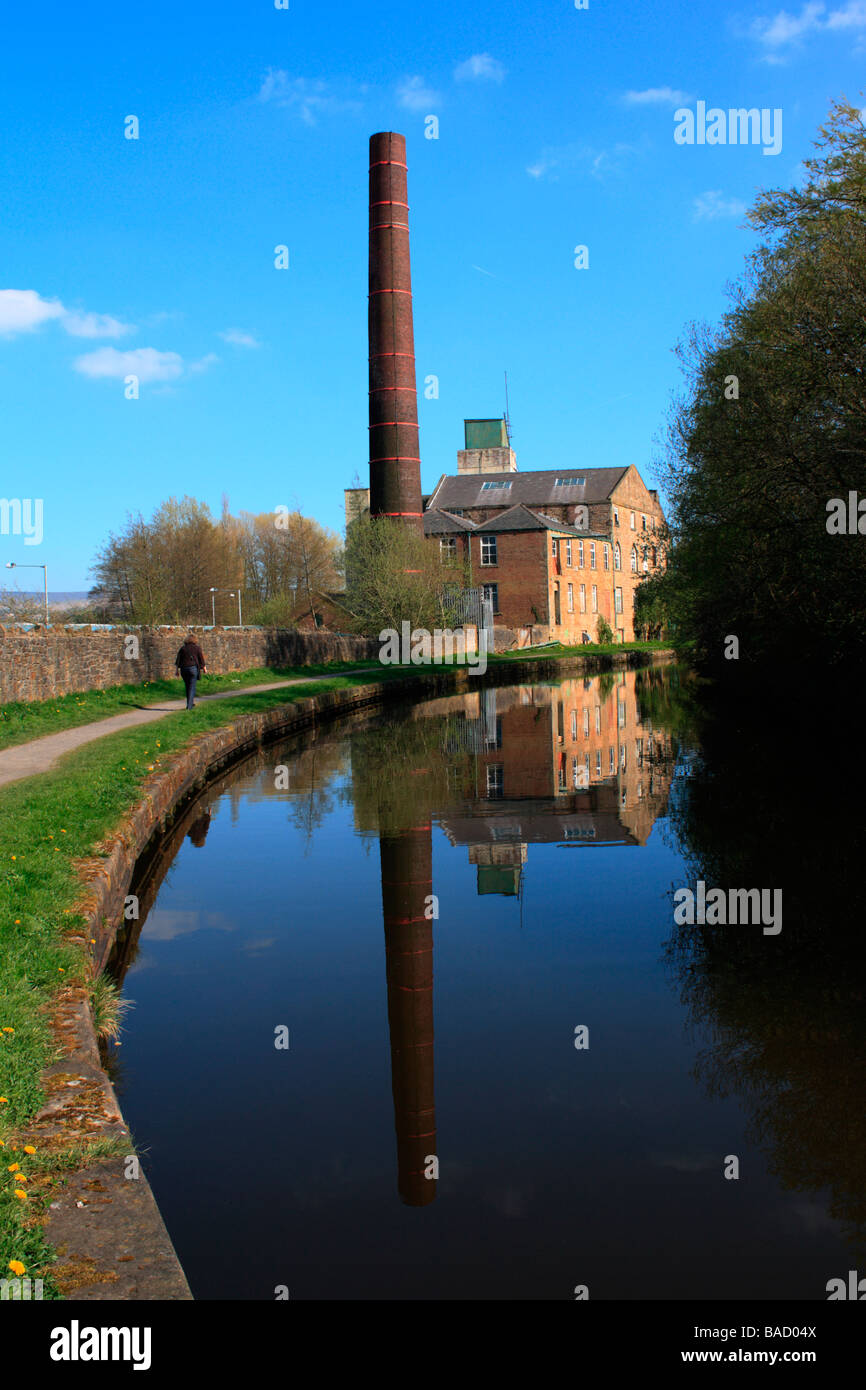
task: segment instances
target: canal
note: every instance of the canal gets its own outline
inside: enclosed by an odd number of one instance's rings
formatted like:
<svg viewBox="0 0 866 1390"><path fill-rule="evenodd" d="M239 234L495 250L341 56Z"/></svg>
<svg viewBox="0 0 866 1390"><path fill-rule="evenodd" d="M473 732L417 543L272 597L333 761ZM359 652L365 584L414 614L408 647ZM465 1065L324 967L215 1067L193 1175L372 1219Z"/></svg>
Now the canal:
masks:
<svg viewBox="0 0 866 1390"><path fill-rule="evenodd" d="M196 1299L573 1299L581 1288L593 1299L825 1298L825 1282L855 1266L864 1220L862 947L855 946L851 896L837 893L835 930L802 877L834 837L813 823L766 774L775 765L764 744L740 731L735 752L702 743L676 666L535 685L513 684L364 715L265 750L220 777L187 809L133 884L142 912L119 936L109 969L133 1005L106 1062ZM784 926L676 924L673 894L701 877L715 886L784 889Z"/></svg>

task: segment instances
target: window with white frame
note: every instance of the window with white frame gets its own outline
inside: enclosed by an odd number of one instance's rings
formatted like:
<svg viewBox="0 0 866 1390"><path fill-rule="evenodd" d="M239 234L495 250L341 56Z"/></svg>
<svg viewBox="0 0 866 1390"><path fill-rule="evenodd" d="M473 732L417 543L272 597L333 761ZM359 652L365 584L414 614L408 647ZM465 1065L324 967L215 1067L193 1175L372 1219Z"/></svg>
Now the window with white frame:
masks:
<svg viewBox="0 0 866 1390"><path fill-rule="evenodd" d="M630 517L630 528L635 531L636 528L636 517L634 512L631 512Z"/></svg>
<svg viewBox="0 0 866 1390"><path fill-rule="evenodd" d="M592 613L598 613L598 591L596 585L592 585L591 595L592 605Z"/></svg>
<svg viewBox="0 0 866 1390"><path fill-rule="evenodd" d="M603 567L607 572L610 568L610 558L608 545L605 543L603 546Z"/></svg>
<svg viewBox="0 0 866 1390"><path fill-rule="evenodd" d="M440 537L440 558L446 562L456 558L457 554L457 542L455 537Z"/></svg>
<svg viewBox="0 0 866 1390"><path fill-rule="evenodd" d="M596 547L595 542L591 542L589 547L590 553L590 569L596 569Z"/></svg>
<svg viewBox="0 0 866 1390"><path fill-rule="evenodd" d="M615 613L621 614L623 610L622 589L620 588L614 588L614 603Z"/></svg>
<svg viewBox="0 0 866 1390"><path fill-rule="evenodd" d="M584 567L584 543L582 540L578 542L578 566L582 568Z"/></svg>
<svg viewBox="0 0 866 1390"><path fill-rule="evenodd" d="M621 552L619 542L617 542L614 547L614 569L617 571L621 569Z"/></svg>
<svg viewBox="0 0 866 1390"><path fill-rule="evenodd" d="M481 566L495 566L497 563L497 536L483 536L480 538L481 550Z"/></svg>
<svg viewBox="0 0 866 1390"><path fill-rule="evenodd" d="M567 610L570 614L574 612L574 603L573 586L570 582L567 586Z"/></svg>
<svg viewBox="0 0 866 1390"><path fill-rule="evenodd" d="M572 565L572 542L569 538L566 542L566 565L571 568Z"/></svg>
<svg viewBox="0 0 866 1390"><path fill-rule="evenodd" d="M632 546L631 553L631 572L637 572L638 567L637 558L637 550L635 546Z"/></svg>
<svg viewBox="0 0 866 1390"><path fill-rule="evenodd" d="M586 589L585 584L580 584L579 589L579 610L582 614L586 612Z"/></svg>

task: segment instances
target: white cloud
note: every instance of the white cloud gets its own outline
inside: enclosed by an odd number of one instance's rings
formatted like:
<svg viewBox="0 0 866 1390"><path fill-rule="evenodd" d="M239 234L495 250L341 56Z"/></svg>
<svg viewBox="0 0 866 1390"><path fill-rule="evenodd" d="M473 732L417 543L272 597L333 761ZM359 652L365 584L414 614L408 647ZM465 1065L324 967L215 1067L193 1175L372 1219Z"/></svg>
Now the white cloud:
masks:
<svg viewBox="0 0 866 1390"><path fill-rule="evenodd" d="M340 96L324 81L307 79L302 77L291 78L286 70L269 68L258 94L258 101L296 112L305 124L312 126L316 124L317 117L344 111L361 109L361 102Z"/></svg>
<svg viewBox="0 0 866 1390"><path fill-rule="evenodd" d="M67 312L62 319L62 325L66 332L72 336L86 338L118 338L135 331L134 326L123 323L112 316L92 313L83 313Z"/></svg>
<svg viewBox="0 0 866 1390"><path fill-rule="evenodd" d="M19 333L34 331L44 323L51 321L59 321L69 335L78 337L93 338L105 337L116 338L136 330L130 325L123 324L113 316L67 310L59 300L46 300L33 290L0 290L0 336L13 336Z"/></svg>
<svg viewBox="0 0 866 1390"><path fill-rule="evenodd" d="M205 371L220 360L217 354L209 353L202 358L189 364L188 370L190 374L199 374Z"/></svg>
<svg viewBox="0 0 866 1390"><path fill-rule="evenodd" d="M175 352L162 352L152 348L139 348L123 351L110 347L104 347L74 359L73 366L76 371L91 378L108 378L123 379L129 375L137 376L140 382L163 381L175 380L182 375L184 368L183 358Z"/></svg>
<svg viewBox="0 0 866 1390"><path fill-rule="evenodd" d="M639 153L644 141L639 145L618 142L606 150L575 144L544 149L538 159L526 169L527 174L535 180L550 176L552 181L558 180L560 173L572 171L586 171L599 180L603 180L611 175L621 174L634 157Z"/></svg>
<svg viewBox="0 0 866 1390"><path fill-rule="evenodd" d="M710 221L725 218L743 216L746 211L746 204L736 198L726 198L720 190L711 190L697 196L693 203L693 221Z"/></svg>
<svg viewBox="0 0 866 1390"><path fill-rule="evenodd" d="M625 93L623 99L628 105L664 105L679 106L687 103L692 99L688 93L668 86L654 88L650 88L640 91L631 90Z"/></svg>
<svg viewBox="0 0 866 1390"><path fill-rule="evenodd" d="M56 300L51 301L45 300L34 290L0 290L0 336L11 336L20 333L33 331L44 323L53 319L62 318L66 312L62 304Z"/></svg>
<svg viewBox="0 0 866 1390"><path fill-rule="evenodd" d="M221 339L227 343L236 346L247 348L258 348L260 344L253 335L249 334L237 329L230 329L217 334Z"/></svg>
<svg viewBox="0 0 866 1390"><path fill-rule="evenodd" d="M804 39L815 33L866 30L866 0L849 0L835 9L829 9L823 0L808 0L796 14L781 9L772 17L753 20L748 33L764 47L764 61L777 64L785 62L792 52L802 48Z"/></svg>
<svg viewBox="0 0 866 1390"><path fill-rule="evenodd" d="M396 93L397 99L400 105L409 110L429 112L430 107L440 102L439 94L428 86L422 77L418 76L406 77L398 86Z"/></svg>
<svg viewBox="0 0 866 1390"><path fill-rule="evenodd" d="M502 64L488 53L474 55L456 67L454 73L455 80L459 81L474 80L491 80L501 84L506 75L506 70Z"/></svg>

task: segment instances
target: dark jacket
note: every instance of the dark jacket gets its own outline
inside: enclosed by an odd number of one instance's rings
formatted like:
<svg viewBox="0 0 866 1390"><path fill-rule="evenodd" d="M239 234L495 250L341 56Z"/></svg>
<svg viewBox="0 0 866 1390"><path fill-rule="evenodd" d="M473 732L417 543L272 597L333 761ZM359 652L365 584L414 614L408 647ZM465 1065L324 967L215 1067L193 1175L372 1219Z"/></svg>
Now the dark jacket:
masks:
<svg viewBox="0 0 866 1390"><path fill-rule="evenodd" d="M201 648L194 639L187 639L178 651L176 662L176 667L180 668L196 666L200 672L205 668L205 660Z"/></svg>

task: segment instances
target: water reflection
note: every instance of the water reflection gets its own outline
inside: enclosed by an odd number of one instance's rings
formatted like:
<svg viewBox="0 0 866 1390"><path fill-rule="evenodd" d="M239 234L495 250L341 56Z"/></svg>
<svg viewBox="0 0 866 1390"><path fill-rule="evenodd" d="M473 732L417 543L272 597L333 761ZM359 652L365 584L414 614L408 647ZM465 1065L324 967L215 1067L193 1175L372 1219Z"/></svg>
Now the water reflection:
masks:
<svg viewBox="0 0 866 1390"><path fill-rule="evenodd" d="M433 877L432 826L439 823L452 846L465 847L477 873L477 894L520 899L531 844L553 844L565 849L635 847L645 844L656 818L664 812L678 747L670 733L654 722L648 708L672 676L654 669L551 684L518 685L429 700L405 709L399 717L361 715L352 721L345 743L322 732L260 752L212 782L202 798L187 807L150 855L141 860L131 890L139 899L139 918L123 923L106 969L119 985L136 958L141 934L184 839L202 849L218 807L227 800L235 823L243 799L252 804L276 796L274 769L282 769L292 822L309 838L336 806L338 777L349 769L355 826L360 833L378 837L398 1191L405 1205L423 1207L434 1202L438 1182L434 1082L434 923L438 916ZM183 925L161 923L160 937L196 927L185 913ZM116 1082L121 1079L116 1057L108 1058Z"/></svg>

